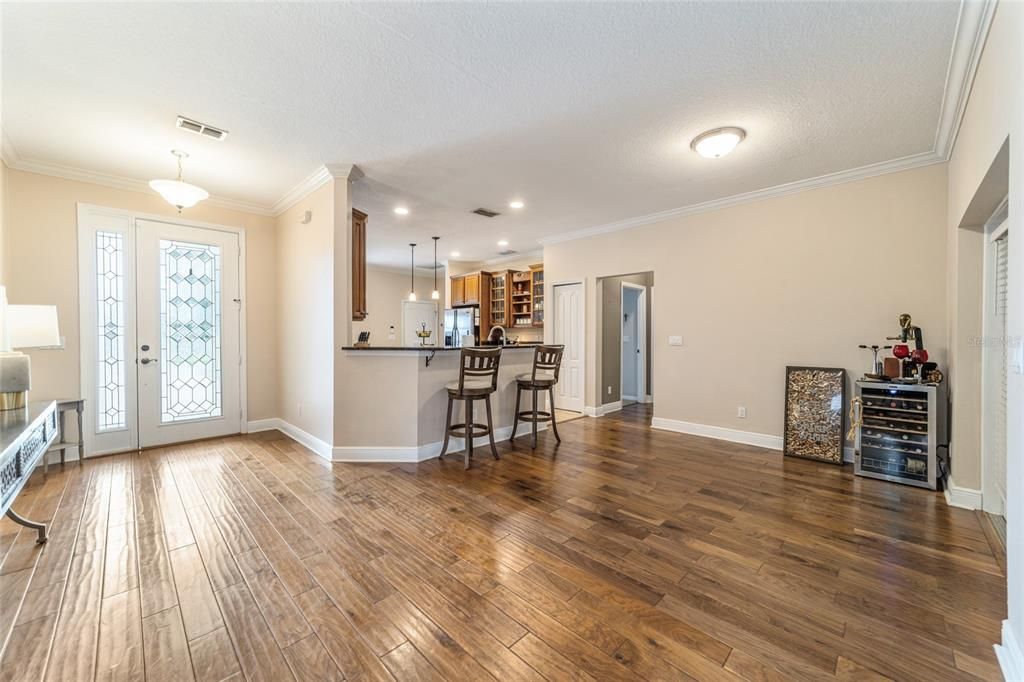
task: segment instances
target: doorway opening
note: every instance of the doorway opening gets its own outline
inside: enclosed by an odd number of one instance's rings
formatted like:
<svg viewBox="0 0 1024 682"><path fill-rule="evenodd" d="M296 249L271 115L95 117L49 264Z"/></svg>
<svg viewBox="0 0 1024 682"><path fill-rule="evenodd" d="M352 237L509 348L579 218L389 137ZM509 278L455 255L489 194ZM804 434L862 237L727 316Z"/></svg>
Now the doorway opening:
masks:
<svg viewBox="0 0 1024 682"><path fill-rule="evenodd" d="M620 372L621 399L624 406L640 402L647 402L646 379L646 301L647 295L646 286L623 281L621 285L620 307L621 311L621 349Z"/></svg>
<svg viewBox="0 0 1024 682"><path fill-rule="evenodd" d="M633 405L653 402L652 350L652 306L654 279L653 271L604 277L598 279L599 314L598 322L600 350L596 365L599 393L595 413L599 416Z"/></svg>
<svg viewBox="0 0 1024 682"><path fill-rule="evenodd" d="M982 504L984 511L988 513L998 534L1005 538L1007 475L1007 416L1009 353L1009 344L1007 320L1010 292L1008 284L1010 227L1006 200L985 225L984 283L984 340L982 361Z"/></svg>

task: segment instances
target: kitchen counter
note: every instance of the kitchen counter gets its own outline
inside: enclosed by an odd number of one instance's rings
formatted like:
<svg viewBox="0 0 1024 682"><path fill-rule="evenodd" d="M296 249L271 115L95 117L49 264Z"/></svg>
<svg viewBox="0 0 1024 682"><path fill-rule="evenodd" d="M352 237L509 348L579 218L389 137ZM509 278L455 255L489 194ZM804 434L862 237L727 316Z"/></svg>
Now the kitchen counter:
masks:
<svg viewBox="0 0 1024 682"><path fill-rule="evenodd" d="M371 346L364 347L346 346L342 350L349 351L398 351L402 352L419 351L435 351L439 352L446 351L459 351L462 347L445 346ZM512 344L501 346L504 350L513 350L523 348L535 348L536 346L543 345L541 342L523 342L525 343ZM499 346L493 345L484 345L480 346L474 346L470 348L494 348Z"/></svg>
<svg viewBox="0 0 1024 682"><path fill-rule="evenodd" d="M381 461L420 461L438 456L443 438L447 404L446 383L458 381L460 360L459 348L433 347L371 346L366 348L344 347L341 352L345 357L345 381L348 388L336 396L335 413L341 416L335 430L337 441L347 445L333 448L333 460L354 462ZM506 440L511 430L516 392L516 375L531 372L536 344L505 346L499 369L496 392L491 396L496 441ZM448 451L457 452L463 448L463 441L453 437ZM529 431L529 423L520 425L521 434ZM545 395L540 395L540 409L544 409ZM461 417L463 408L460 400L456 414ZM478 450L476 457L483 457L484 450ZM488 439L475 441L482 446ZM477 405L478 416L484 407Z"/></svg>

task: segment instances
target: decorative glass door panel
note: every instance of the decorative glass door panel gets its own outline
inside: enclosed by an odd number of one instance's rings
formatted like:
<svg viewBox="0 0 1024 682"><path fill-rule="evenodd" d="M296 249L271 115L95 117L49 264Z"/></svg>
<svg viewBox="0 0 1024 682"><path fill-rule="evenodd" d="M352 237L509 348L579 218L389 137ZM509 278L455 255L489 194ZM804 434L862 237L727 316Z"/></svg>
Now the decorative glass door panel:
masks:
<svg viewBox="0 0 1024 682"><path fill-rule="evenodd" d="M165 360L159 367L161 379L161 424L222 416L221 302L220 289L221 249L216 246L161 239L160 244L160 319L161 357Z"/></svg>

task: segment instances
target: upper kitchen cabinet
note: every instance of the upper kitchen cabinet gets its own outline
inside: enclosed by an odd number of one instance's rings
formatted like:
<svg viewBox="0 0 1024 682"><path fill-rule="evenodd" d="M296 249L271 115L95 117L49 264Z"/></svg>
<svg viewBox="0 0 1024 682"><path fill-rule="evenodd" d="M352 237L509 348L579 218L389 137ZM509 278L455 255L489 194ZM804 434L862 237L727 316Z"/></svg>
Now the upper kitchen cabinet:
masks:
<svg viewBox="0 0 1024 682"><path fill-rule="evenodd" d="M481 305L485 292L489 303L490 285L490 277L488 273L479 272L451 277L451 306Z"/></svg>
<svg viewBox="0 0 1024 682"><path fill-rule="evenodd" d="M352 208L352 234L351 238L352 256L352 321L363 321L367 318L366 271L367 214Z"/></svg>

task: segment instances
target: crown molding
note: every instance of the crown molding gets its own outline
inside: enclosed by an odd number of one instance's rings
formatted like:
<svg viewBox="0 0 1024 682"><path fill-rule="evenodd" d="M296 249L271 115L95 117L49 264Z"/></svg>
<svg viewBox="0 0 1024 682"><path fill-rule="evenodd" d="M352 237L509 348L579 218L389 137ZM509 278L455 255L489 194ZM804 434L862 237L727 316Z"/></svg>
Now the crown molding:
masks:
<svg viewBox="0 0 1024 682"><path fill-rule="evenodd" d="M270 213L275 217L279 216L332 179L332 175L326 166L321 166L289 190L270 207Z"/></svg>
<svg viewBox="0 0 1024 682"><path fill-rule="evenodd" d="M950 159L966 109L977 70L998 3L998 0L962 0L949 61L934 149L945 160Z"/></svg>
<svg viewBox="0 0 1024 682"><path fill-rule="evenodd" d="M712 211L843 183L861 180L883 175L945 162L945 158L931 151L802 180L677 208L569 232L541 239L540 243L545 246L613 232L637 228L683 216L708 212Z"/></svg>
<svg viewBox="0 0 1024 682"><path fill-rule="evenodd" d="M21 158L8 135L2 131L2 148L3 160L9 168L20 171L99 185L123 190L132 191L158 196L156 192L150 188L146 181L58 164L30 160ZM211 195L203 203L227 209L268 216L272 215L270 208L260 204Z"/></svg>
<svg viewBox="0 0 1024 682"><path fill-rule="evenodd" d="M354 164L332 164L323 165L315 170L308 176L289 190L270 207L271 214L276 217L288 210L307 197L332 179L345 179L352 182L364 176L363 171Z"/></svg>

